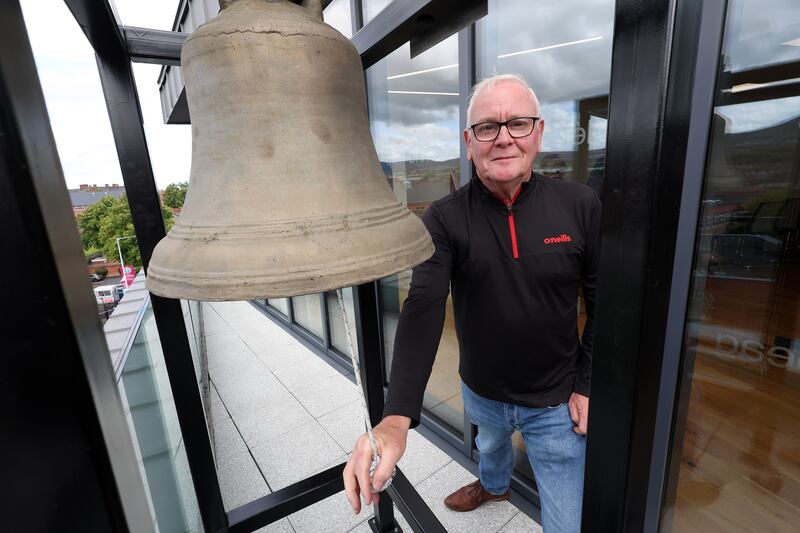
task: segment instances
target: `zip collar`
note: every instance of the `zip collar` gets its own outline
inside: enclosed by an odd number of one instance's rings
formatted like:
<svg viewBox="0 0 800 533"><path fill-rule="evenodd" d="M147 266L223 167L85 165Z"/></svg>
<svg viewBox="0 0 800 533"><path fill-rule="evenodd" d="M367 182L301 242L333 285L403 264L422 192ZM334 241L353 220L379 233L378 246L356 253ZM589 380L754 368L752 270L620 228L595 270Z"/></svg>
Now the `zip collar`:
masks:
<svg viewBox="0 0 800 533"><path fill-rule="evenodd" d="M481 197L499 209L506 210L511 206L518 204L525 199L536 186L538 179L536 175L532 173L531 178L527 181L521 183L510 204L506 201L500 198L490 191L477 176L472 179L475 187L479 192Z"/></svg>

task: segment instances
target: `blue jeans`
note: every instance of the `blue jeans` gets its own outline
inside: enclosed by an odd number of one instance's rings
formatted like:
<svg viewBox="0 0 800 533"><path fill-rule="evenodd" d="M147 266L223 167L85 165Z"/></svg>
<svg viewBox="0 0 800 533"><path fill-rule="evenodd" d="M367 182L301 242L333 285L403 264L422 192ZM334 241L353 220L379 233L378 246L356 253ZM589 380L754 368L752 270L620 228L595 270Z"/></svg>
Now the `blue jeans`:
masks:
<svg viewBox="0 0 800 533"><path fill-rule="evenodd" d="M479 464L481 485L489 492L499 495L507 491L514 466L514 457L511 438L514 430L520 431L525 443L529 460L535 476L540 495L542 511L542 524L544 533L580 533L586 437L577 435L574 431L567 404L546 408L531 408L488 399L477 394L462 383L462 395L466 413L478 428L476 443L480 453Z"/></svg>

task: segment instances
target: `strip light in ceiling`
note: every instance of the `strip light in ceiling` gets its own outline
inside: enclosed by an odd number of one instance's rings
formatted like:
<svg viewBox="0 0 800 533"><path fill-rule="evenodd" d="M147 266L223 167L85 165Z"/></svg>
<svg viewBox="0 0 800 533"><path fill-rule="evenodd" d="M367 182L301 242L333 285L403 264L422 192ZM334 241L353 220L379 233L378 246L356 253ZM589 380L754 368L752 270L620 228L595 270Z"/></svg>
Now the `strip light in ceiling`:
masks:
<svg viewBox="0 0 800 533"><path fill-rule="evenodd" d="M598 36L589 38L542 47L531 49L510 53L498 55L497 58L506 58L524 54L539 52L553 49L575 45L600 40L604 38L601 36Z"/></svg>
<svg viewBox="0 0 800 533"><path fill-rule="evenodd" d="M497 58L505 58L525 54L543 51L595 41L603 39L602 35L589 38L542 47L498 55ZM457 63L427 69L389 76L385 79L391 80L418 75L458 67Z"/></svg>
<svg viewBox="0 0 800 533"><path fill-rule="evenodd" d="M390 76L385 79L389 80L398 79L400 78L418 75L441 70L458 67L458 64L453 64L437 67L406 73Z"/></svg>
<svg viewBox="0 0 800 533"><path fill-rule="evenodd" d="M459 96L459 93L445 92L436 92L414 91L387 90L388 94L399 94L422 95L437 95L446 96Z"/></svg>

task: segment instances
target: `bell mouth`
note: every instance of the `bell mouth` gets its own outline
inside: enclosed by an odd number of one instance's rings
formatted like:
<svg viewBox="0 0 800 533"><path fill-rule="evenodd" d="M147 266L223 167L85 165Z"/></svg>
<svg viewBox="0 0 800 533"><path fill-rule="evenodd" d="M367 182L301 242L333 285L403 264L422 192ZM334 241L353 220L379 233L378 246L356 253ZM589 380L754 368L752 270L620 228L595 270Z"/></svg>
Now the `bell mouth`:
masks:
<svg viewBox="0 0 800 533"><path fill-rule="evenodd" d="M274 223L267 228L245 225L222 228L209 234L208 227L175 227L156 247L147 272L147 288L152 293L169 298L207 301L234 301L286 297L316 293L373 281L408 269L428 259L434 251L430 237L419 219L409 211L398 205L378 223L366 223L365 217L339 216L315 225L294 221L282 224Z"/></svg>

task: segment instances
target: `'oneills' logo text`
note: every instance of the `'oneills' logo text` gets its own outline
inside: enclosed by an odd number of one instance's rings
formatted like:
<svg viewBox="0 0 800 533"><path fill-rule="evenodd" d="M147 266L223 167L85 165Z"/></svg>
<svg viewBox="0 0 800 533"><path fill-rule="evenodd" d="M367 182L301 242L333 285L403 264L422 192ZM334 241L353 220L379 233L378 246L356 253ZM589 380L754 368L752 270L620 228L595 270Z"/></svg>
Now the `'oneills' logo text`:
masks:
<svg viewBox="0 0 800 533"><path fill-rule="evenodd" d="M557 237L544 238L544 244L551 244L567 242L571 242L572 238L567 234L562 234Z"/></svg>

